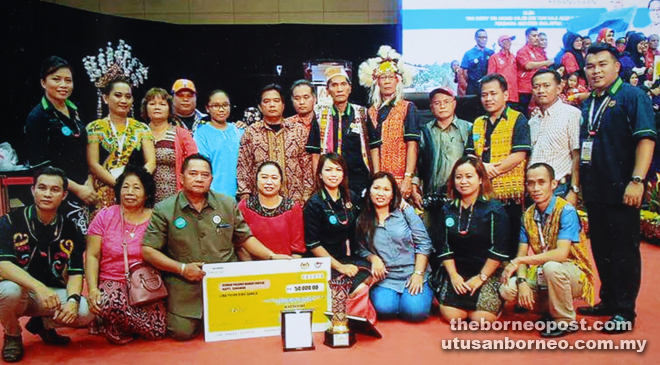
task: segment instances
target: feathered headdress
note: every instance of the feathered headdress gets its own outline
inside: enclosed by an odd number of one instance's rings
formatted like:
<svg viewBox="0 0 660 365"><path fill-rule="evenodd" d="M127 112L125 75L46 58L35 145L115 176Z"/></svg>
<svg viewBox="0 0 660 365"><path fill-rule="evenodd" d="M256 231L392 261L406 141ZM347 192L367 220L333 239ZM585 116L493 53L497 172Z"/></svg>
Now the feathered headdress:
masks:
<svg viewBox="0 0 660 365"><path fill-rule="evenodd" d="M388 73L395 73L401 75L403 84L406 87L411 85L414 74L410 67L400 58L403 56L390 46L384 45L378 49L377 57L368 59L360 65L358 71L359 81L361 85L370 88L374 85L374 82L380 75Z"/></svg>
<svg viewBox="0 0 660 365"><path fill-rule="evenodd" d="M109 82L118 78L123 78L129 81L133 87L137 87L144 83L147 78L148 68L143 65L137 58L132 57L131 52L132 47L122 40L120 40L116 50L113 50L109 41L105 51L100 48L97 56L87 56L83 58L83 63L91 82L93 82L97 89L98 99L97 113L99 118L102 118L101 99L101 89L106 86Z"/></svg>

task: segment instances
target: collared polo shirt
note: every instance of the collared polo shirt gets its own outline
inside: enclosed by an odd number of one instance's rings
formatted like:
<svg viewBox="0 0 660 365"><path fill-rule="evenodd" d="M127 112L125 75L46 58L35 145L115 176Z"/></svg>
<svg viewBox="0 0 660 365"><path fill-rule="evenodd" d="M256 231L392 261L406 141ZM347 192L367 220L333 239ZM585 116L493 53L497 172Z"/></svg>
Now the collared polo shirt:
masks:
<svg viewBox="0 0 660 365"><path fill-rule="evenodd" d="M479 94L479 80L487 74L489 58L494 54L493 50L487 48L481 49L475 46L464 54L461 64L461 68L467 70L467 86L466 95L475 95Z"/></svg>
<svg viewBox="0 0 660 365"><path fill-rule="evenodd" d="M234 199L225 195L209 191L207 197L207 205L198 213L189 202L183 192L166 199L156 205L144 238L143 245L162 251L166 256L183 263L199 262L210 263L237 262L235 247L240 245L253 235L244 219ZM202 301L201 282L189 282L176 273L162 273L169 292L168 303L170 312L184 317L202 318Z"/></svg>
<svg viewBox="0 0 660 365"><path fill-rule="evenodd" d="M531 94L532 90L531 81L535 72L539 69L526 70L525 65L530 62L539 62L547 60L545 53L540 47L536 47L526 44L516 53L516 58L518 73L518 92L521 93Z"/></svg>
<svg viewBox="0 0 660 365"><path fill-rule="evenodd" d="M557 240L569 240L573 243L576 244L580 243L579 234L581 227L577 213L575 209L571 204L566 204L561 213L557 236ZM537 208L534 212L534 218L535 222L540 223L544 229L548 218L552 214L556 204L557 197L553 195L549 204L542 214ZM521 225L520 238L520 242L525 244L529 243L527 231L524 225Z"/></svg>
<svg viewBox="0 0 660 365"><path fill-rule="evenodd" d="M580 130L580 139L582 143L589 138L589 107L594 103L594 113L609 95L610 99L603 112L599 127L593 140L592 161L590 165L580 165L580 179L584 201L611 204L622 204L625 189L632 178L635 162L637 145L640 140L647 138L655 141L657 136L653 110L650 99L641 89L630 85L618 78L601 96L597 96L595 92L583 103L582 116L584 120Z"/></svg>
<svg viewBox="0 0 660 365"><path fill-rule="evenodd" d="M533 114L529 121L531 141L531 154L529 165L541 162L549 164L554 169L556 180L560 180L564 177L571 174L573 161L571 153L579 148L580 123L582 116L580 110L570 105L564 103L559 99L543 113L539 111Z"/></svg>
<svg viewBox="0 0 660 365"><path fill-rule="evenodd" d="M518 91L516 57L508 51L502 50L491 57L488 62L488 74L497 73L503 75L507 82L508 86L509 96L508 101L513 102L519 102Z"/></svg>

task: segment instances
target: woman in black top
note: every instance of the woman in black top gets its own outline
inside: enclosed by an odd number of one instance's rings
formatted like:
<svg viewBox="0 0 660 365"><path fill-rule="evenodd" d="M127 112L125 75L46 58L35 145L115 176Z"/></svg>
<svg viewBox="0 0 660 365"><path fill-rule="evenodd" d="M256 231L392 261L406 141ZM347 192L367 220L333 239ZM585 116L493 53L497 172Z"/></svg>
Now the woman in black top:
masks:
<svg viewBox="0 0 660 365"><path fill-rule="evenodd" d="M41 85L44 90L44 96L27 117L25 129L29 164L33 166L49 161L48 165L64 170L68 179L68 189L70 193L60 207L62 214L73 221L83 234L86 234L89 212L87 206L96 203L97 195L92 186L86 159L87 137L85 127L82 123L76 106L68 99L73 91L73 81L71 69L68 63L60 57L51 56L42 63L41 72Z"/></svg>
<svg viewBox="0 0 660 365"><path fill-rule="evenodd" d="M315 257L330 257L333 277L338 275L343 274L353 279L352 291L355 291L362 282L369 278L369 272L370 264L356 256L354 239L357 216L359 215L359 210L356 204L358 197L348 189L348 179L345 174L347 170L346 163L343 157L335 153L329 153L320 157L316 175L317 191L307 202L303 212L305 228L305 242L308 249Z"/></svg>
<svg viewBox="0 0 660 365"><path fill-rule="evenodd" d="M506 259L506 250L509 233L508 217L501 203L491 198L494 194L482 162L474 156L465 156L458 160L454 166L448 182L448 195L453 201L443 206L441 217L441 221L433 225L440 228L433 232L432 237L438 258L445 270L439 288L439 297L441 313L445 320L462 319L494 321L497 317L503 304L498 293L498 279L502 261Z"/></svg>

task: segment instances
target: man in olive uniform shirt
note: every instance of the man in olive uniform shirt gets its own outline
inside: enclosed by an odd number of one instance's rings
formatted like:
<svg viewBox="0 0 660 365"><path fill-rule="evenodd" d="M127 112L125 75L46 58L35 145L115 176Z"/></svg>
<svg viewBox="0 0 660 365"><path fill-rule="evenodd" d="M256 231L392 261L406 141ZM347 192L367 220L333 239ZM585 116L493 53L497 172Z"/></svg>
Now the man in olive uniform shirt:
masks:
<svg viewBox="0 0 660 365"><path fill-rule="evenodd" d="M205 274L201 268L204 263L220 263L237 261L236 248L243 246L251 255L264 259L286 259L290 256L275 254L255 239L237 207L236 201L231 197L210 191L212 176L211 163L206 157L196 154L186 158L182 167L182 191L156 205L144 239L142 252L144 260L162 271L169 294L168 299L168 331L173 338L183 341L194 338L202 329L203 298L201 281Z"/></svg>

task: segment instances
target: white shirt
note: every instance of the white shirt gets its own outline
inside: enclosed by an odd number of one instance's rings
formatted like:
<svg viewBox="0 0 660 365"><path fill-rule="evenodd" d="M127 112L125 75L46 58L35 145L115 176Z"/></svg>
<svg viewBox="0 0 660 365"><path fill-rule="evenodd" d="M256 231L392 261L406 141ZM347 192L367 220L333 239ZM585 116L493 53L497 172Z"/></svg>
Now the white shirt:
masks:
<svg viewBox="0 0 660 365"><path fill-rule="evenodd" d="M566 176L571 174L572 166L572 160L571 151L579 149L579 141L581 117L580 109L564 103L559 99L543 113L538 111L533 114L529 121L532 150L529 165L536 163L542 162L552 166L555 171L555 179L560 180Z"/></svg>

